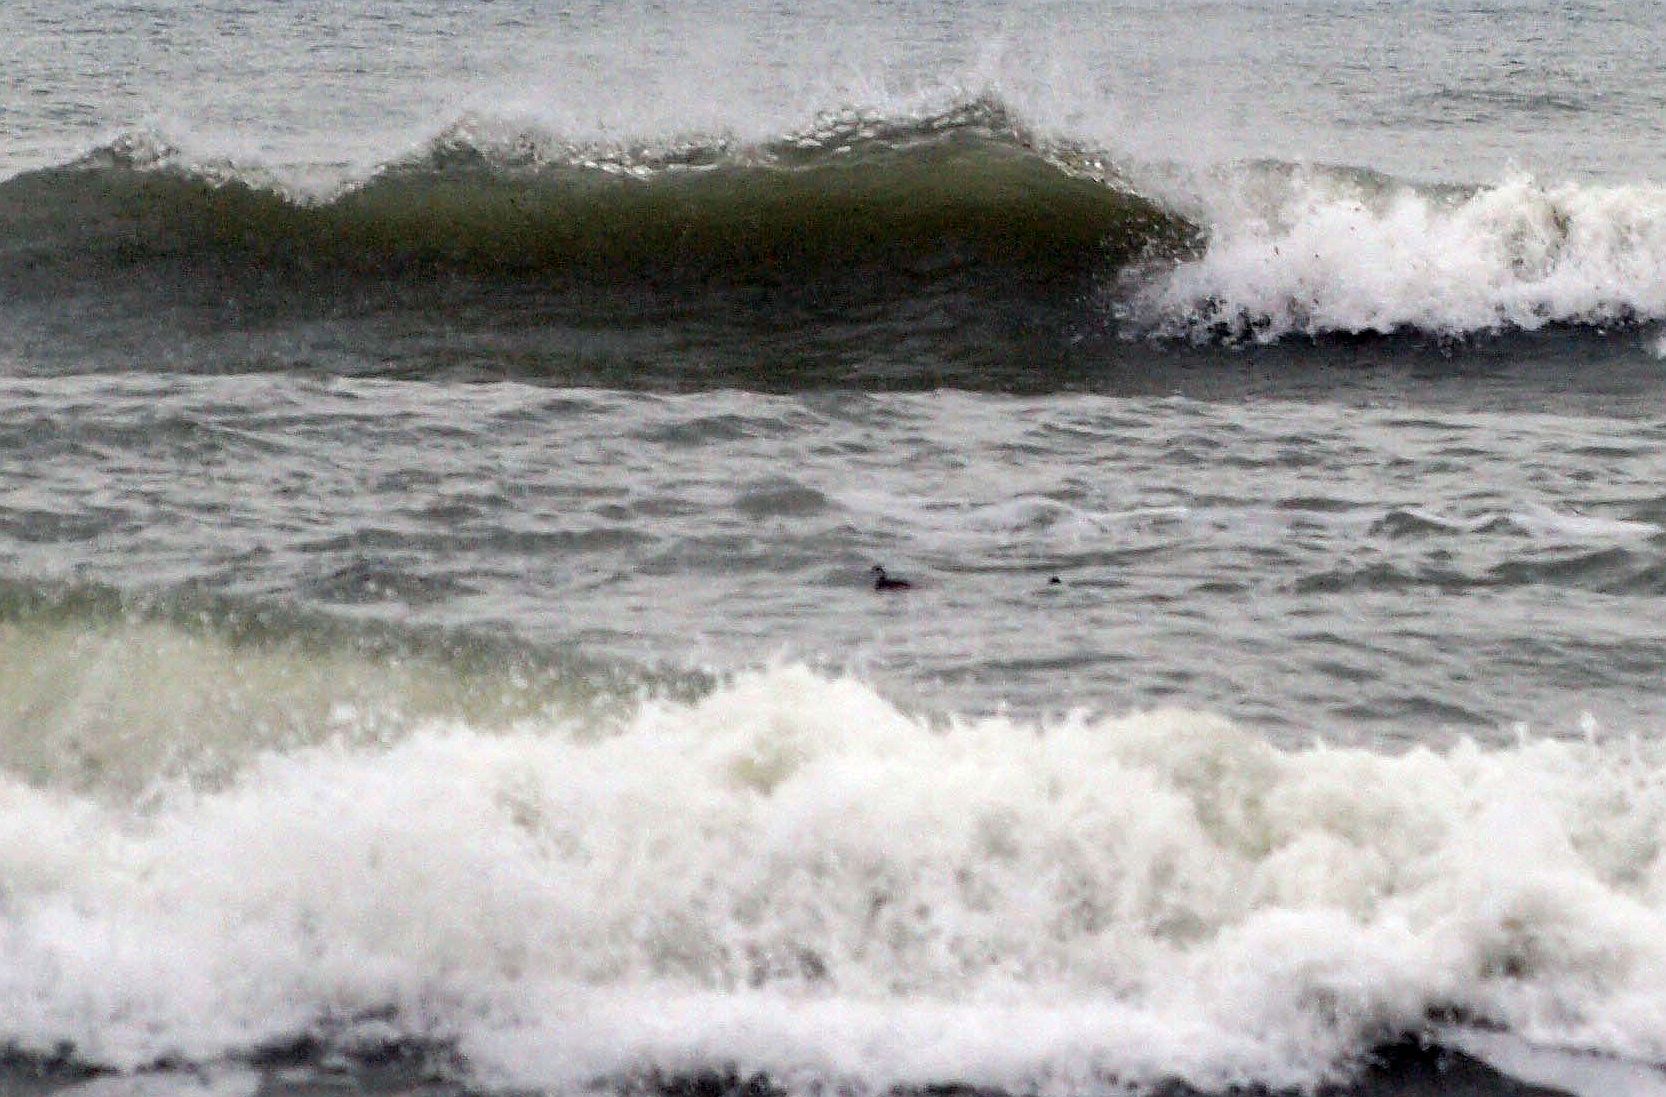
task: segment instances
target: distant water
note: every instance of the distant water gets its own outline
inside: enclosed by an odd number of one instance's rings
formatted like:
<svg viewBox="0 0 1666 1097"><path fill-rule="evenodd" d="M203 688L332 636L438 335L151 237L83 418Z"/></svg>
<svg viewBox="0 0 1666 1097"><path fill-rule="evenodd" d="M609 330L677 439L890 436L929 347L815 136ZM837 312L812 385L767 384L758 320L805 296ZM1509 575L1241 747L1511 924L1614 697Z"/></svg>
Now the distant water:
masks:
<svg viewBox="0 0 1666 1097"><path fill-rule="evenodd" d="M1655 9L1635 2L580 4L20 0L0 13L8 55L0 98L0 1093L47 1095L874 1094L1663 1094L1666 1074L1666 159ZM876 562L915 584L901 595L871 589Z"/></svg>

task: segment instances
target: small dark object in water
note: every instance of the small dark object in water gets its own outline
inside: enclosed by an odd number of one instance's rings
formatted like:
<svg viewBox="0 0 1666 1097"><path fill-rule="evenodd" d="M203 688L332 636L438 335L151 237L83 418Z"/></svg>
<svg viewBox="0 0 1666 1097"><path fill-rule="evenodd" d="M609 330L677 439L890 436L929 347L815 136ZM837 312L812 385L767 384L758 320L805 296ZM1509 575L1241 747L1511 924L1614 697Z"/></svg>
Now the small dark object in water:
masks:
<svg viewBox="0 0 1666 1097"><path fill-rule="evenodd" d="M873 589L877 591L895 591L912 589L913 584L909 580L890 577L882 566L876 565L871 569L874 576Z"/></svg>
<svg viewBox="0 0 1666 1097"><path fill-rule="evenodd" d="M1048 584L1049 586L1058 585L1062 585L1062 581L1060 577L1055 575L1049 579Z"/></svg>

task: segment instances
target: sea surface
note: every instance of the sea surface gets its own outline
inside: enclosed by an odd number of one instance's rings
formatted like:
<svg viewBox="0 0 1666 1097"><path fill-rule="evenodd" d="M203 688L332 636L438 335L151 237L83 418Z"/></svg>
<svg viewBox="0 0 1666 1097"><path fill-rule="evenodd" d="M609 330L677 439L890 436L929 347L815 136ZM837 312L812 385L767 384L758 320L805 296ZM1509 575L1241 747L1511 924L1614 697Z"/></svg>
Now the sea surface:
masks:
<svg viewBox="0 0 1666 1097"><path fill-rule="evenodd" d="M1666 104L1657 6L1636 0L8 0L0 13L0 1093L10 1097L1271 1097L1644 1097L1666 1094ZM878 592L875 565L913 585Z"/></svg>

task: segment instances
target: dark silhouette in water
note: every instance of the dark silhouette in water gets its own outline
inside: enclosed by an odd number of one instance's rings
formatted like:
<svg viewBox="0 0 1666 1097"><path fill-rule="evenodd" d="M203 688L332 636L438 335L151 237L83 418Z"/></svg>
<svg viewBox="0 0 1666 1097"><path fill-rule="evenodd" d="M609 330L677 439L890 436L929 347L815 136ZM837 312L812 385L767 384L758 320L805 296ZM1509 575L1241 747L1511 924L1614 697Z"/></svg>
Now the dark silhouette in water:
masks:
<svg viewBox="0 0 1666 1097"><path fill-rule="evenodd" d="M876 564L871 570L874 576L873 589L882 592L907 590L912 589L913 585L909 580L892 577L888 575L883 567Z"/></svg>

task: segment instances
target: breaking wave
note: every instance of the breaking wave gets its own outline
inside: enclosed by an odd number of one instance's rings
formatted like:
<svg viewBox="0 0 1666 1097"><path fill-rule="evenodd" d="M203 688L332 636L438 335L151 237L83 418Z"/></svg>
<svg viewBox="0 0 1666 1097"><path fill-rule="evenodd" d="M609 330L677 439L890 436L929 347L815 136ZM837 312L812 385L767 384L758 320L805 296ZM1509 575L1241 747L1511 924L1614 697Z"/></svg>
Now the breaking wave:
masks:
<svg viewBox="0 0 1666 1097"><path fill-rule="evenodd" d="M1294 336L1415 332L1451 337L1562 325L1600 328L1666 320L1666 187L1654 185L1545 184L1525 178L1475 188L1423 187L1361 171L1267 165L1239 168L1202 199L1208 241L1200 253L1155 277L1125 287L1116 310L1133 331L1190 339L1271 342Z"/></svg>
<svg viewBox="0 0 1666 1097"><path fill-rule="evenodd" d="M650 1078L763 1076L785 1091L866 1093L954 1084L1031 1094L1179 1083L1212 1093L1246 1085L1301 1088L1350 1079L1380 1048L1427 1037L1457 1020L1533 1044L1657 1062L1666 1057L1665 759L1655 743L1591 738L1386 754L1327 747L1280 751L1212 716L1176 711L1031 723L927 718L901 710L860 681L786 667L741 674L691 696L641 700L603 720L572 705L434 701L442 660L412 669L360 646L358 655L154 619L143 625L73 607L12 616L0 646L81 668L4 698L17 738L77 710L89 726L142 728L168 713L170 741L216 760L209 780L132 781L133 770L160 772L143 738L108 737L105 776L8 756L0 783L0 1042L15 1056L119 1070L268 1059L280 1048L443 1047L471 1088L565 1090ZM246 730L283 705L336 697L319 735L249 737ZM408 702L401 723L360 726L365 680ZM150 688L113 698L88 669L113 659L125 679L143 662ZM229 756L200 748L250 738ZM232 692L244 705L199 702Z"/></svg>
<svg viewBox="0 0 1666 1097"><path fill-rule="evenodd" d="M98 586L59 586L0 580L0 771L35 784L103 799L141 797L177 782L213 784L262 753L335 742L365 744L399 739L417 726L448 719L490 733L533 721L552 726L581 718L596 724L647 696L686 697L710 684L700 675L605 661L572 651L479 634L344 620L274 605L200 594L130 594Z"/></svg>
<svg viewBox="0 0 1666 1097"><path fill-rule="evenodd" d="M31 347L65 345L67 362L106 358L82 333L103 331L117 362L157 337L133 319L160 312L126 301L88 319L96 295L157 294L184 332L279 331L316 320L350 325L369 317L406 317L342 341L351 371L432 373L431 361L388 367L434 319L462 337L462 359L582 381L570 363L601 353L632 359L604 369L611 381L641 372L632 338L693 340L762 388L794 384L768 371L830 359L834 376L854 363L885 362L884 371L974 379L1003 361L1061 362L1084 340L1115 357L1117 337L1158 345L1280 343L1404 334L1445 340L1561 327L1593 333L1666 321L1666 187L1510 181L1474 187L1426 186L1356 169L1243 162L1206 169L1131 163L1086 144L1037 134L999 101L979 97L918 117L835 111L798 132L764 144L703 137L636 146L585 144L483 118L463 119L413 153L331 193L303 193L260 171L188 158L159 139L133 134L67 165L0 181L0 280L16 309L46 310ZM815 353L781 356L756 340L788 332ZM294 355L280 339L266 354L284 362Z"/></svg>

